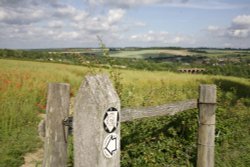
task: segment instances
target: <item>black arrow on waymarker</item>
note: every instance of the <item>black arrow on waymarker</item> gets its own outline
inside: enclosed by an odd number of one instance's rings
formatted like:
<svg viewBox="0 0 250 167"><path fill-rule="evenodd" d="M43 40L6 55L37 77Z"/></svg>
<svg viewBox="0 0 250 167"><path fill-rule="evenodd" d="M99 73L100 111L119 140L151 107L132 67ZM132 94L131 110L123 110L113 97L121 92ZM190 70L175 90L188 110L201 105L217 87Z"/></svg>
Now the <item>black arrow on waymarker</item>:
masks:
<svg viewBox="0 0 250 167"><path fill-rule="evenodd" d="M117 149L117 137L111 136L111 137L105 147L105 148L110 154L111 155L115 154L114 153ZM112 142L114 142L114 147L112 143Z"/></svg>

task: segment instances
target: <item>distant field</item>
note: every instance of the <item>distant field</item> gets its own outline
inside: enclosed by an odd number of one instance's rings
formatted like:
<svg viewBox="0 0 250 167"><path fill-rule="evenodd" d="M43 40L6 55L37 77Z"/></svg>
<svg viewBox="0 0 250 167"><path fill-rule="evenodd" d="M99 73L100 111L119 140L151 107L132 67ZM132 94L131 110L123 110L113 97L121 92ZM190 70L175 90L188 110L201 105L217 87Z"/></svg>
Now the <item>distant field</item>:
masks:
<svg viewBox="0 0 250 167"><path fill-rule="evenodd" d="M233 50L209 49L175 49L138 49L140 50L135 50L127 51L129 50L115 51L111 51L110 54L111 57L130 58L144 59L151 58L161 58L175 56L197 56L216 57L221 57L234 56L238 56L238 55L246 57L250 57L250 51L248 50Z"/></svg>
<svg viewBox="0 0 250 167"><path fill-rule="evenodd" d="M234 57L239 57L250 58L250 50L217 49L213 49L185 48L171 48L173 49L167 48L153 48L155 49L147 48L136 48L132 49L122 48L116 48L114 49L110 49L109 54L110 57L121 58L143 59L160 59L177 57L179 58L182 56L199 56L211 58ZM68 55L73 54L83 55L96 56L101 56L102 54L102 49L98 48L85 48L79 48L73 49L49 49L39 50L42 51L48 52L51 54L59 54L63 55L68 54ZM33 50L36 51L40 51L38 50Z"/></svg>
<svg viewBox="0 0 250 167"><path fill-rule="evenodd" d="M189 51L185 49L181 50L159 49L154 49L150 50L146 49L145 50L141 50L127 51L116 51L110 52L110 56L112 57L127 58L135 58L139 59L154 58L161 57L176 56L180 56L195 55L196 53L189 52Z"/></svg>
<svg viewBox="0 0 250 167"><path fill-rule="evenodd" d="M206 53L203 55L210 57L220 57L235 56L239 55L250 56L250 51L248 50L227 50L211 49L201 49L201 51L205 51Z"/></svg>

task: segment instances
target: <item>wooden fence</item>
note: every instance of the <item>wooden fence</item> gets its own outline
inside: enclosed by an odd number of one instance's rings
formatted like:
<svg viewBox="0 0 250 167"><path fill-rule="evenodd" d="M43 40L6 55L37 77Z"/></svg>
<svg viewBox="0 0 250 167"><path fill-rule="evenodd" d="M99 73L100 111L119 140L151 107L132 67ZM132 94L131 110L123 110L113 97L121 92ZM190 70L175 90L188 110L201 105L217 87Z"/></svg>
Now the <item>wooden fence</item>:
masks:
<svg viewBox="0 0 250 167"><path fill-rule="evenodd" d="M74 104L73 128L74 148L74 167L120 167L120 122L124 122L147 117L171 115L191 109L199 108L199 122L197 148L197 167L214 167L214 149L215 127L216 92L216 85L200 85L199 94L199 100L195 99L177 102L154 107L150 107L135 109L121 109L120 100L107 75L97 75L95 76L87 76L81 85ZM69 95L70 91L70 85L62 83L49 84L45 122L46 124L44 145L45 151L43 163L43 167L66 167L67 155L67 144L68 128L71 128L72 117L68 117L70 101Z"/></svg>

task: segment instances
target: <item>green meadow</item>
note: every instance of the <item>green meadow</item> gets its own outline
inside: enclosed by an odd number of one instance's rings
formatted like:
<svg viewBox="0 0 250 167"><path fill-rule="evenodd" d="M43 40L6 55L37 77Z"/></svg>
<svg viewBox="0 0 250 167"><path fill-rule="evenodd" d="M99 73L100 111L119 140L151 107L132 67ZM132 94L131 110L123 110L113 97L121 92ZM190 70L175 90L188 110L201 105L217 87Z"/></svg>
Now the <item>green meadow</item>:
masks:
<svg viewBox="0 0 250 167"><path fill-rule="evenodd" d="M154 72L135 70L104 69L63 64L34 62L28 61L6 60L0 59L0 167L18 167L24 163L24 154L30 152L42 147L43 143L39 139L37 131L37 126L41 118L38 116L42 113L45 113L47 90L48 83L53 82L61 82L70 83L71 87L71 97L75 96L80 85L85 75L96 73L108 73L114 84L122 102L122 107L129 107L152 106L180 100L190 99L198 97L198 86L201 84L216 84L218 91L217 123L216 154L216 166L241 167L250 166L250 131L249 127L250 117L250 80L242 78L208 75L179 74L171 72ZM132 166L135 167L146 166L150 167L175 166L195 166L196 152L197 110L192 110L170 117L149 118L121 124L122 133L121 148L122 149L121 166L126 167ZM69 166L72 166L72 155L69 159Z"/></svg>

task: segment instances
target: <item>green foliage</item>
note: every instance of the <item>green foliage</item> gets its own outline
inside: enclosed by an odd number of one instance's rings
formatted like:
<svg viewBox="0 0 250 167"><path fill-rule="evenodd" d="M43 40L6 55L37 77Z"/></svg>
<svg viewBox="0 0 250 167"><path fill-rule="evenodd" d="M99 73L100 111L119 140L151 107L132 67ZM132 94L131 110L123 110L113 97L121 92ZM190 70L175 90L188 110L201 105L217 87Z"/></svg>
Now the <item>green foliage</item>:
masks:
<svg viewBox="0 0 250 167"><path fill-rule="evenodd" d="M73 136L71 135L70 136L69 135L67 140L68 146L67 150L68 156L68 164L67 162L68 166L67 164L68 167L73 167L74 166L74 162L73 149L74 149L73 142Z"/></svg>
<svg viewBox="0 0 250 167"><path fill-rule="evenodd" d="M196 147L197 111L188 111L185 113L179 114L172 117L166 117L152 118L140 120L135 121L122 124L121 134L122 134L121 146L122 152L122 160L121 166L125 167L130 166L136 167L145 166L151 167L153 166L157 167L166 166L193 166L190 164L194 164L196 156Z"/></svg>
<svg viewBox="0 0 250 167"><path fill-rule="evenodd" d="M136 167L137 166L157 166L155 167L166 166L176 167L183 166L195 166L196 162L197 123L197 110L192 110L170 117L149 118L126 123L122 124L122 157L121 165L125 167L130 166ZM250 119L249 110L250 112L249 98L244 97L246 94L236 93L236 92L245 87L237 87L237 91L233 87L227 91L222 87L218 85L218 108L216 112L216 153L216 166L224 167L225 166L250 166L250 157L249 153L250 149L250 134L249 123Z"/></svg>
<svg viewBox="0 0 250 167"><path fill-rule="evenodd" d="M244 104L245 99L243 98L237 99L235 104L235 97L231 93L233 92L225 92L224 98L226 97L225 101L219 104L216 114L217 114L217 122L216 129L217 133L216 144L216 160L215 162L216 166L222 167L226 166L231 167L237 166L241 167L250 166L250 157L249 153L250 149L250 130L249 126L250 116L249 112L250 110L250 106Z"/></svg>
<svg viewBox="0 0 250 167"><path fill-rule="evenodd" d="M213 66L206 66L207 72L205 73L209 74L218 75L232 76L248 78L250 77L250 70L249 65L245 63L237 64L233 64L229 63L229 64Z"/></svg>
<svg viewBox="0 0 250 167"><path fill-rule="evenodd" d="M197 90L199 84L203 83L213 83L217 85L218 89L218 108L216 112L216 166L222 167L227 166L250 166L250 142L250 131L249 127L250 117L250 84L248 79L217 76L177 74L166 72L158 72L119 70L112 68L108 70L100 69L104 72L110 71L110 75L121 99L122 107L152 106L180 100L189 99L198 97ZM48 82L70 82L72 91L70 95L74 96L84 76L89 69L77 66L73 66L62 64L41 63L20 61L0 60L1 65L0 74L0 166L20 166L24 161L23 157L25 153L33 150L42 145L38 139L36 129L39 119L37 115L41 112L43 113L46 100L46 88ZM143 119L121 124L122 137L121 146L122 152L121 161L121 165L125 167L143 166L156 167L168 166L172 167L187 166L195 166L196 156L197 124L197 110L190 110L171 117L160 117ZM69 138L69 166L73 166L72 138Z"/></svg>
<svg viewBox="0 0 250 167"><path fill-rule="evenodd" d="M27 95L26 89L22 89L17 83L11 83L11 79L8 84L8 91L2 92L0 94L0 129L0 166L13 166L11 167L19 166L23 163L24 159L22 158L23 154L29 152L33 151L36 147L41 146L41 142L39 140L37 136L37 125L39 120L37 116L37 108L36 104L38 104L40 98L38 93L34 90L29 90L29 93ZM7 85L0 85L0 89ZM2 81L7 82L7 79Z"/></svg>

